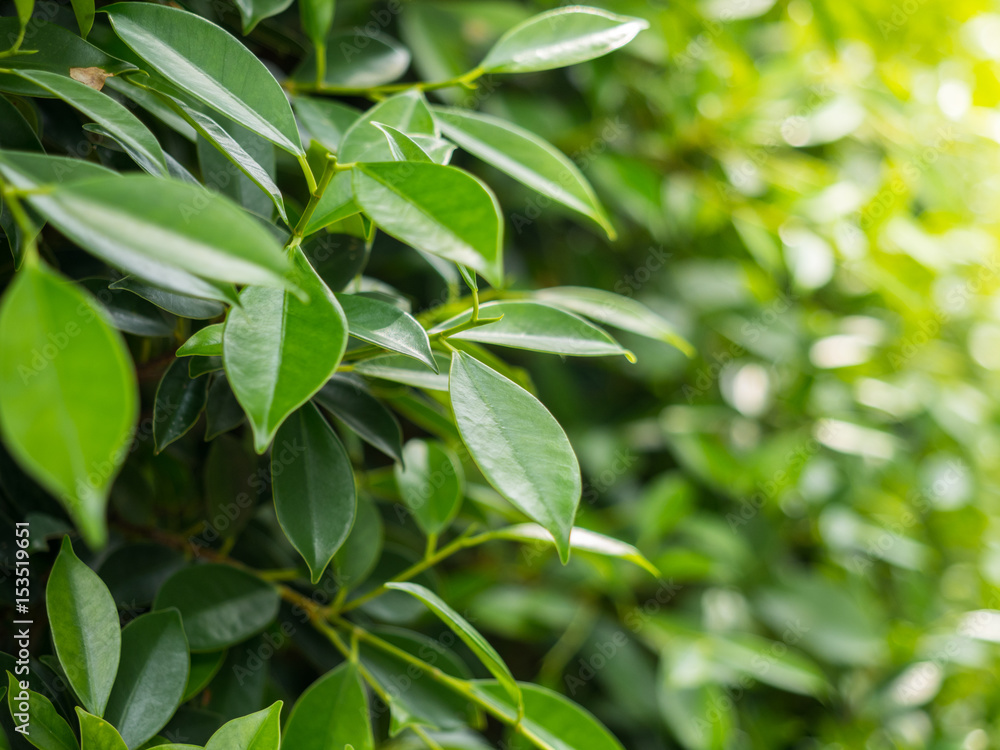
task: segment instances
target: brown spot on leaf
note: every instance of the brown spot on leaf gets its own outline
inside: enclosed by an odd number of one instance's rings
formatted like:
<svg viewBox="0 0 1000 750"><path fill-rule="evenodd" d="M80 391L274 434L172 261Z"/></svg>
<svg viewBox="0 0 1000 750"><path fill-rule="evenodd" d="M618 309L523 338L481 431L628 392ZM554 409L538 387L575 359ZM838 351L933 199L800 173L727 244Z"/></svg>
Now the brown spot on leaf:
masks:
<svg viewBox="0 0 1000 750"><path fill-rule="evenodd" d="M102 90L106 79L111 75L99 67L72 67L70 70L70 77L98 91Z"/></svg>

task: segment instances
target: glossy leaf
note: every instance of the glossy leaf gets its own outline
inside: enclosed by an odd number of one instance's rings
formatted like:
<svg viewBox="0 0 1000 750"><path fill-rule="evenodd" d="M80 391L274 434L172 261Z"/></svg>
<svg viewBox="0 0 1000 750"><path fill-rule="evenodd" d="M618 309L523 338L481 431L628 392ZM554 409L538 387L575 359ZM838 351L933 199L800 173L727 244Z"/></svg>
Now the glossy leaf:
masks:
<svg viewBox="0 0 1000 750"><path fill-rule="evenodd" d="M570 533L570 546L573 551L587 552L629 561L643 568L658 578L659 570L633 546L608 536L575 526ZM525 542L554 542L552 534L537 524L520 524L503 528L493 533L501 538Z"/></svg>
<svg viewBox="0 0 1000 750"><path fill-rule="evenodd" d="M165 372L159 384L155 398L153 417L154 450L158 453L188 432L198 420L206 404L208 384L205 378L190 378L188 370L188 363L180 358L172 362Z"/></svg>
<svg viewBox="0 0 1000 750"><path fill-rule="evenodd" d="M111 289L104 278L80 279L79 284L97 298L105 309L115 327L122 331L140 336L157 337L170 337L175 330L177 323L176 318L141 298Z"/></svg>
<svg viewBox="0 0 1000 750"><path fill-rule="evenodd" d="M206 745L204 750L280 750L280 718L282 702L278 701L267 709L230 721L223 726L211 737Z"/></svg>
<svg viewBox="0 0 1000 750"><path fill-rule="evenodd" d="M87 712L77 706L76 711L80 727L81 741L81 750L129 750L124 740L112 725L103 719Z"/></svg>
<svg viewBox="0 0 1000 750"><path fill-rule="evenodd" d="M489 73L520 73L564 67L602 56L627 44L641 31L648 27L648 22L638 18L616 15L600 9L581 6L572 6L541 13L516 26L504 34L491 49L479 67Z"/></svg>
<svg viewBox="0 0 1000 750"><path fill-rule="evenodd" d="M223 344L225 370L236 397L246 412L253 428L256 450L262 454L283 421L323 386L337 368L346 348L348 324L341 306L312 268L300 249L296 248L293 260L298 274L296 281L309 296L308 303L280 290L249 286L240 295L241 307L231 309L225 326Z"/></svg>
<svg viewBox="0 0 1000 750"><path fill-rule="evenodd" d="M349 663L345 663L318 679L297 700L285 726L283 746L300 750L325 750L350 746L357 750L374 750L374 740L368 714L367 698L357 668Z"/></svg>
<svg viewBox="0 0 1000 750"><path fill-rule="evenodd" d="M344 171L335 175L321 197L317 202L314 212L310 217L305 229L305 234L312 234L328 226L360 212L360 209L354 200L352 186L352 178L350 172Z"/></svg>
<svg viewBox="0 0 1000 750"><path fill-rule="evenodd" d="M355 364L354 371L367 376L391 381L429 390L448 391L448 379L442 368L448 368L448 358L443 355L435 354L435 359L439 372L432 371L425 365L406 356L392 354L373 357Z"/></svg>
<svg viewBox="0 0 1000 750"><path fill-rule="evenodd" d="M432 162L433 160L408 136L392 126L377 122L372 122L373 126L383 132L390 147L394 161Z"/></svg>
<svg viewBox="0 0 1000 750"><path fill-rule="evenodd" d="M109 285L109 289L119 289L126 290L177 316L191 319L204 320L218 317L224 313L225 307L217 301L198 298L167 291L144 283L132 276L126 276Z"/></svg>
<svg viewBox="0 0 1000 750"><path fill-rule="evenodd" d="M293 154L305 156L289 103L280 86L260 60L237 40L214 23L186 11L161 5L130 3L118 3L102 8L109 16L116 34L158 73L185 92Z"/></svg>
<svg viewBox="0 0 1000 750"><path fill-rule="evenodd" d="M220 376L214 379L209 389L206 408L206 424L205 441L211 441L216 437L241 425L246 420L246 415L236 398L226 377Z"/></svg>
<svg viewBox="0 0 1000 750"><path fill-rule="evenodd" d="M410 136L418 134L438 136L437 126L424 98L419 92L406 92L391 97L377 104L357 119L343 136L337 154L341 164L360 162L381 162L393 160L392 153L383 133L372 124L376 122L391 126Z"/></svg>
<svg viewBox="0 0 1000 750"><path fill-rule="evenodd" d="M129 748L136 748L151 738L165 726L181 703L189 673L188 645L180 615L175 609L144 614L132 621L121 632L121 662L104 718L116 727Z"/></svg>
<svg viewBox="0 0 1000 750"><path fill-rule="evenodd" d="M336 374L314 395L313 400L340 420L367 442L396 460L400 460L402 455L402 430L394 415L364 387L363 382L348 375Z"/></svg>
<svg viewBox="0 0 1000 750"><path fill-rule="evenodd" d="M360 165L354 170L353 184L355 199L363 211L384 231L415 248L473 268L480 273L494 286L500 286L503 276L502 245L503 234L499 205L489 188L469 174L453 167L427 163L392 162Z"/></svg>
<svg viewBox="0 0 1000 750"><path fill-rule="evenodd" d="M103 715L114 683L119 664L121 640L117 609L109 591L98 575L77 558L68 537L64 537L59 553L46 586L45 597L53 644L60 664L70 685L85 707L98 716Z"/></svg>
<svg viewBox="0 0 1000 750"><path fill-rule="evenodd" d="M414 318L394 305L360 294L337 294L336 296L347 317L350 335L380 347L415 358L435 370L437 366L433 357L426 331Z"/></svg>
<svg viewBox="0 0 1000 750"><path fill-rule="evenodd" d="M32 264L19 271L0 302L0 426L6 446L30 475L58 498L92 547L101 547L106 537L104 514L109 489L125 456L137 415L137 387L131 358L119 334L110 327L107 315L94 299L41 264Z"/></svg>
<svg viewBox="0 0 1000 750"><path fill-rule="evenodd" d="M80 30L80 34L84 39L88 36L93 24L95 12L95 7L94 0L71 0L72 7Z"/></svg>
<svg viewBox="0 0 1000 750"><path fill-rule="evenodd" d="M358 36L354 31L335 33L326 38L323 85L332 91L338 88L361 89L371 88L397 80L406 72L410 63L410 52L393 38L381 32L364 32L363 37L364 44L359 44ZM316 52L311 52L305 56L293 75L293 80L308 83L315 83ZM307 0L307 4L320 4L323 0ZM333 0L325 0L331 6Z"/></svg>
<svg viewBox="0 0 1000 750"><path fill-rule="evenodd" d="M317 583L336 552L347 537L355 518L356 496L354 477L350 459L335 432L313 404L305 404L288 418L277 432L271 460L275 509L280 524L288 539L305 560L310 570L312 582Z"/></svg>
<svg viewBox="0 0 1000 750"><path fill-rule="evenodd" d="M518 706L518 714L520 718L522 701L520 689L507 666L496 651L473 626L433 592L418 584L406 582L391 582L386 584L387 588L406 592L420 600L453 631L480 660L494 676L513 702Z"/></svg>
<svg viewBox="0 0 1000 750"><path fill-rule="evenodd" d="M435 117L445 134L463 149L545 196L593 220L613 239L615 231L589 183L573 161L538 136L505 120L466 110L440 107L433 110Z"/></svg>
<svg viewBox="0 0 1000 750"><path fill-rule="evenodd" d="M352 587L364 581L375 567L381 554L384 538L383 523L373 501L363 495L357 497L357 506L355 522L347 538L334 557L335 579L339 586Z"/></svg>
<svg viewBox="0 0 1000 750"><path fill-rule="evenodd" d="M292 0L236 0L235 3L240 13L244 35L248 35L261 20L277 15L286 9L291 5Z"/></svg>
<svg viewBox="0 0 1000 750"><path fill-rule="evenodd" d="M154 604L155 611L174 607L179 610L191 650L200 652L219 650L247 639L264 628L276 617L279 604L279 595L273 587L254 576L231 566L219 564L206 564L187 568L178 572L163 585Z"/></svg>
<svg viewBox="0 0 1000 750"><path fill-rule="evenodd" d="M414 439L407 442L403 452L402 462L394 467L395 477L401 498L406 506L413 514L415 520L425 534L438 534L448 526L460 508L464 494L464 474L460 461L448 447L439 442Z"/></svg>
<svg viewBox="0 0 1000 750"><path fill-rule="evenodd" d="M223 335L225 324L218 323L206 326L192 334L184 344L179 347L176 353L177 357L192 356L221 356L223 352Z"/></svg>
<svg viewBox="0 0 1000 750"><path fill-rule="evenodd" d="M579 466L572 448L561 426L535 397L506 378L465 353L457 352L453 355L450 376L451 403L462 438L487 481L503 496L553 535L561 559L565 562L570 554L569 537L582 489Z"/></svg>
<svg viewBox="0 0 1000 750"><path fill-rule="evenodd" d="M332 25L335 12L336 0L300 0L299 6L301 26L315 48L322 47Z"/></svg>
<svg viewBox="0 0 1000 750"><path fill-rule="evenodd" d="M9 711L17 726L28 724L28 737L32 745L40 750L78 750L76 738L68 723L59 713L48 698L25 687L21 683L14 675L7 672L8 681L6 698ZM26 714L27 722L22 720Z"/></svg>

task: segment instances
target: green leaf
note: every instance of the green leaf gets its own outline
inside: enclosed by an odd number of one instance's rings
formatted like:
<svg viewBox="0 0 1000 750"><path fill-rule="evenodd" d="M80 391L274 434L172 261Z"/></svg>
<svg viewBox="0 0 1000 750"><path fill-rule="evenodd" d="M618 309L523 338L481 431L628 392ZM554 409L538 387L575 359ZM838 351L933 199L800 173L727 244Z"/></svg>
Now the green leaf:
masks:
<svg viewBox="0 0 1000 750"><path fill-rule="evenodd" d="M360 294L349 294L341 293L336 296L347 317L350 335L377 346L417 359L435 370L437 366L433 357L427 333L417 320L394 305Z"/></svg>
<svg viewBox="0 0 1000 750"><path fill-rule="evenodd" d="M217 323L205 327L192 334L184 344L179 347L176 353L177 357L192 356L202 356L209 357L223 355L223 339L225 323Z"/></svg>
<svg viewBox="0 0 1000 750"><path fill-rule="evenodd" d="M376 566L382 551L384 536L383 523L373 501L360 494L357 499L357 507L354 525L349 535L334 557L335 579L340 587L352 587L364 581Z"/></svg>
<svg viewBox="0 0 1000 750"><path fill-rule="evenodd" d="M33 151L42 152L43 148L35 131L14 104L4 97L0 96L0 149Z"/></svg>
<svg viewBox="0 0 1000 750"><path fill-rule="evenodd" d="M129 748L136 748L151 738L165 726L181 703L189 673L188 645L180 615L175 609L144 614L129 623L121 632L121 662L104 718L117 728Z"/></svg>
<svg viewBox="0 0 1000 750"><path fill-rule="evenodd" d="M102 126L117 139L140 155L147 163L155 165L163 176L168 172L164 153L158 141L145 125L126 108L113 99L72 78L41 70L20 70L16 74L62 100Z"/></svg>
<svg viewBox="0 0 1000 750"><path fill-rule="evenodd" d="M168 337L173 335L177 324L176 318L135 295L110 290L105 278L80 279L77 283L100 301L110 316L112 322L119 330L141 336L156 337Z"/></svg>
<svg viewBox="0 0 1000 750"><path fill-rule="evenodd" d="M192 13L171 7L128 2L115 4L102 8L109 16L115 32L128 46L157 72L177 87L292 154L305 156L289 103L277 81L258 58L237 40L217 25Z"/></svg>
<svg viewBox="0 0 1000 750"><path fill-rule="evenodd" d="M162 610L174 607L180 611L191 651L215 651L243 641L265 628L276 617L280 600L276 589L255 576L228 565L218 564L191 566L178 572L163 585L154 603L154 610Z"/></svg>
<svg viewBox="0 0 1000 750"><path fill-rule="evenodd" d="M385 162L394 160L384 134L372 124L376 122L391 126L410 136L417 134L437 136L438 132L434 118L422 94L414 91L394 95L378 104L357 119L343 136L337 153L339 162L343 164L358 162Z"/></svg>
<svg viewBox="0 0 1000 750"><path fill-rule="evenodd" d="M155 397L153 420L154 450L158 453L188 432L198 420L206 404L208 384L205 378L190 378L188 370L188 364L179 358L170 363L160 382Z"/></svg>
<svg viewBox="0 0 1000 750"><path fill-rule="evenodd" d="M437 107L432 110L443 132L463 149L545 196L593 220L614 240L616 233L592 188L575 163L550 144L534 134L507 121L487 115L460 109Z"/></svg>
<svg viewBox="0 0 1000 750"><path fill-rule="evenodd" d="M81 739L81 750L128 750L128 747L123 739L112 725L103 719L85 711L77 706L76 711L80 727Z"/></svg>
<svg viewBox="0 0 1000 750"><path fill-rule="evenodd" d="M541 13L519 24L504 34L491 49L478 67L489 73L518 73L547 70L572 65L602 56L627 44L641 31L649 27L644 19L617 15L595 8L580 6L572 6Z"/></svg>
<svg viewBox="0 0 1000 750"><path fill-rule="evenodd" d="M222 357L216 356L205 357L200 355L189 360L189 374L191 378L198 378L210 373L223 371L224 367Z"/></svg>
<svg viewBox="0 0 1000 750"><path fill-rule="evenodd" d="M331 152L336 153L345 134L362 114L359 110L334 100L302 96L296 96L293 100L294 109L302 123L312 137Z"/></svg>
<svg viewBox="0 0 1000 750"><path fill-rule="evenodd" d="M76 738L68 723L59 713L48 698L29 689L27 680L22 682L8 672L7 700L10 713L18 727L28 723L26 737L38 750L78 750Z"/></svg>
<svg viewBox="0 0 1000 750"><path fill-rule="evenodd" d="M460 508L464 494L464 473L458 457L442 442L415 439L408 441L403 451L402 462L394 467L395 477L401 498L425 534L438 534L448 526Z"/></svg>
<svg viewBox="0 0 1000 750"><path fill-rule="evenodd" d="M408 136L397 129L379 122L372 122L373 126L383 132L389 144L393 160L397 161L430 162L434 161L421 148L418 144Z"/></svg>
<svg viewBox="0 0 1000 750"><path fill-rule="evenodd" d="M519 684L523 698L524 716L520 723L521 731L535 746L544 750L624 750L620 742L592 714L563 696L544 687L523 682ZM491 680L477 680L472 683L476 694L500 711L511 721L517 720L517 712L503 685Z"/></svg>
<svg viewBox="0 0 1000 750"><path fill-rule="evenodd" d="M134 610L150 606L163 582L185 565L184 557L180 552L157 544L141 542L119 546L102 561L98 572L110 591L114 600L121 609Z"/></svg>
<svg viewBox="0 0 1000 750"><path fill-rule="evenodd" d="M289 293L260 287L247 287L240 295L241 307L231 309L225 326L223 344L225 370L235 395L247 414L253 428L256 450L263 454L280 424L293 412L312 397L334 373L346 349L348 324L339 303L315 272L299 248L295 248L293 260L298 273L296 281L309 296L308 304Z"/></svg>
<svg viewBox="0 0 1000 750"><path fill-rule="evenodd" d="M277 15L287 9L291 4L293 0L235 0L242 22L244 36L248 35L261 20Z"/></svg>
<svg viewBox="0 0 1000 750"><path fill-rule="evenodd" d="M325 41L325 58L323 86L334 91L339 88L360 89L371 88L394 81L401 77L409 67L411 58L409 51L393 38L380 32L358 34L353 31L332 34ZM307 84L316 83L316 61L317 51L312 51L304 57L292 76L294 81ZM324 2L322 0L307 0L304 4Z"/></svg>
<svg viewBox="0 0 1000 750"><path fill-rule="evenodd" d="M280 750L280 718L282 701L278 701L266 709L231 721L222 726L209 740L204 750Z"/></svg>
<svg viewBox="0 0 1000 750"><path fill-rule="evenodd" d="M441 391L448 391L448 379L443 372L436 372L429 369L423 364L403 355L390 354L374 357L357 363L354 368L355 372L371 377L404 384L423 389ZM448 367L449 363L447 356L435 354L435 361L439 370Z"/></svg>
<svg viewBox="0 0 1000 750"><path fill-rule="evenodd" d="M522 715L522 700L521 691L507 666L496 651L474 627L433 592L419 584L398 582L390 582L384 585L389 589L402 591L410 594L421 601L453 631L472 651L494 676L517 706L517 717Z"/></svg>
<svg viewBox="0 0 1000 750"><path fill-rule="evenodd" d="M451 403L459 431L473 459L489 483L503 496L553 535L561 559L566 562L570 551L569 537L582 489L579 466L571 445L560 425L535 397L506 378L463 352L453 354L450 376Z"/></svg>
<svg viewBox="0 0 1000 750"><path fill-rule="evenodd" d="M602 290L582 287L553 287L537 291L534 296L543 303L569 310L614 327L671 344L689 356L694 356L694 349L676 331L671 324L641 303L628 297Z"/></svg>
<svg viewBox="0 0 1000 750"><path fill-rule="evenodd" d="M115 58L87 42L77 34L57 24L36 18L31 22L31 38L20 54L4 58L2 68L25 70L44 70L68 77L72 68L99 68L110 75L117 75L136 68L133 64ZM0 77L0 90L20 95L50 97L50 93L12 73L2 73ZM18 34L19 20L14 18L0 18L0 39L11 39Z"/></svg>
<svg viewBox="0 0 1000 750"><path fill-rule="evenodd" d="M104 714L119 665L121 638L117 610L111 594L98 575L76 557L69 537L65 537L47 583L45 597L52 639L56 654L70 685L85 707L98 716Z"/></svg>
<svg viewBox="0 0 1000 750"><path fill-rule="evenodd" d="M85 39L88 35L93 25L95 13L95 5L94 0L71 0L71 2L80 32L80 36Z"/></svg>
<svg viewBox="0 0 1000 750"><path fill-rule="evenodd" d="M306 235L312 234L334 223L361 212L354 200L352 186L352 177L350 171L342 171L335 175L318 201L304 231Z"/></svg>
<svg viewBox="0 0 1000 750"><path fill-rule="evenodd" d="M299 7L301 24L304 31L314 47L319 48L324 46L325 40L331 28L335 13L336 0L299 0Z"/></svg>
<svg viewBox="0 0 1000 750"><path fill-rule="evenodd" d="M313 583L317 583L336 552L349 534L356 513L356 491L350 458L334 431L314 405L306 404L288 417L277 433L271 459L271 470L275 508L279 522L286 536L308 565Z"/></svg>
<svg viewBox="0 0 1000 750"><path fill-rule="evenodd" d="M34 0L14 0L15 8L21 28L26 28L31 19L35 4Z"/></svg>
<svg viewBox="0 0 1000 750"><path fill-rule="evenodd" d="M503 301L483 304L480 308L481 318L502 318L495 322L452 334L449 338L529 350L575 356L604 356L623 355L633 361L635 357L601 329L573 313L532 301ZM471 320L471 311L441 324L434 329L441 330Z"/></svg>
<svg viewBox="0 0 1000 750"><path fill-rule="evenodd" d="M220 651L190 654L188 680L181 701L186 702L205 689L219 671L225 660L227 652L224 650Z"/></svg>
<svg viewBox="0 0 1000 750"><path fill-rule="evenodd" d="M635 547L608 536L575 526L570 533L570 546L573 551L587 552L629 561L643 568L656 577L660 576L659 570ZM551 533L537 524L519 524L500 529L492 533L495 537L524 542L533 542L538 541L555 543Z"/></svg>
<svg viewBox="0 0 1000 750"><path fill-rule="evenodd" d="M287 266L276 238L229 200L197 186L167 178L132 174L62 185L51 191L26 197L31 206L70 239L110 264L146 279L154 279L158 285L183 293L190 291L192 276L231 283L290 286L284 276Z"/></svg>
<svg viewBox="0 0 1000 750"><path fill-rule="evenodd" d="M457 168L428 163L387 162L359 165L353 172L353 186L356 203L384 231L415 248L475 269L495 287L501 285L503 277L502 245L503 233L499 206L493 193L475 177Z"/></svg>
<svg viewBox="0 0 1000 750"><path fill-rule="evenodd" d="M60 500L92 548L102 546L106 537L104 513L109 489L125 457L137 416L137 387L133 366L124 341L110 325L107 315L97 301L43 265L30 264L17 273L0 304L0 425L5 443L22 467Z"/></svg>
<svg viewBox="0 0 1000 750"><path fill-rule="evenodd" d="M205 440L208 441L241 425L246 419L245 413L234 395L225 375L214 378L208 393L206 412L206 423Z"/></svg>
<svg viewBox="0 0 1000 750"><path fill-rule="evenodd" d="M313 683L297 700L285 727L283 746L297 750L326 750L350 746L357 750L374 750L374 741L368 713L367 698L357 668L348 662L331 671Z"/></svg>
<svg viewBox="0 0 1000 750"><path fill-rule="evenodd" d="M146 284L132 276L126 276L110 284L108 288L116 290L122 289L128 291L177 316L197 320L206 320L221 316L225 311L225 307L217 301L201 299L160 289Z"/></svg>
<svg viewBox="0 0 1000 750"><path fill-rule="evenodd" d="M336 374L313 397L314 401L343 422L364 440L382 452L397 460L402 460L402 430L394 415L364 387L363 382L348 375Z"/></svg>

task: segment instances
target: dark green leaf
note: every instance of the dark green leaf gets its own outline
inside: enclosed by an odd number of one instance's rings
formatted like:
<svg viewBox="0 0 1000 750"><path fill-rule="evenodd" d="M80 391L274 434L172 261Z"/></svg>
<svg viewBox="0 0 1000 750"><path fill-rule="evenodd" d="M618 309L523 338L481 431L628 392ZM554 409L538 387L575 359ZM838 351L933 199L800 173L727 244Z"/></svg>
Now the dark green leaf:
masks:
<svg viewBox="0 0 1000 750"><path fill-rule="evenodd" d="M220 435L236 428L245 421L246 416L235 396L225 376L218 376L213 381L208 393L206 411L206 427L205 440L209 441Z"/></svg>
<svg viewBox="0 0 1000 750"><path fill-rule="evenodd" d="M390 354L375 357L359 362L354 368L355 372L371 377L405 384L424 389L442 391L448 391L448 379L443 372L449 365L448 357L440 354L434 354L439 372L434 372L421 363L403 355Z"/></svg>
<svg viewBox="0 0 1000 750"><path fill-rule="evenodd" d="M119 546L104 559L99 569L99 574L107 586L117 606L125 611L133 611L150 605L161 585L184 565L184 559L182 554L167 547L150 543L137 543Z"/></svg>
<svg viewBox="0 0 1000 750"><path fill-rule="evenodd" d="M175 359L166 370L160 382L156 393L153 416L153 430L155 451L158 453L188 432L198 420L206 403L208 384L207 379L203 378L192 379L189 375L187 362L181 359Z"/></svg>
<svg viewBox="0 0 1000 750"><path fill-rule="evenodd" d="M336 374L314 395L314 401L338 418L367 442L396 460L400 460L402 455L402 430L392 412L366 390L362 382L347 375Z"/></svg>
<svg viewBox="0 0 1000 750"><path fill-rule="evenodd" d="M382 549L384 533L382 521L373 501L363 495L359 495L357 499L356 519L349 535L334 557L335 579L340 587L353 587L364 581L377 564Z"/></svg>
<svg viewBox="0 0 1000 750"><path fill-rule="evenodd" d="M201 299L164 290L146 284L131 276L126 276L109 285L109 289L119 289L126 290L177 316L198 320L212 319L221 315L225 312L225 307L217 301Z"/></svg>
<svg viewBox="0 0 1000 750"><path fill-rule="evenodd" d="M181 700L186 702L205 689L219 671L227 655L227 651L215 651L217 652L194 653L190 654L188 680Z"/></svg>

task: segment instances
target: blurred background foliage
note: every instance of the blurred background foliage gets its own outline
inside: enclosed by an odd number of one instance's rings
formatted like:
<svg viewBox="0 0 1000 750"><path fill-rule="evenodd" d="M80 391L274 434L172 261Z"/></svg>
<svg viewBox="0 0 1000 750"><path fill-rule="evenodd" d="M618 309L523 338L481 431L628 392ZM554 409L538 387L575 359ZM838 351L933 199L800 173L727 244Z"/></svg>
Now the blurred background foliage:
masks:
<svg viewBox="0 0 1000 750"><path fill-rule="evenodd" d="M438 582L446 598L496 644L516 675L562 690L597 714L631 750L761 748L989 748L1000 743L997 645L1000 640L1000 528L995 520L1000 452L995 385L1000 363L997 142L1000 138L1000 15L983 0L871 0L864 2L737 0L622 2L592 3L649 20L652 28L612 56L565 70L485 81L477 92L439 91L431 96L507 117L552 141L582 167L609 208L620 237L612 243L498 172L484 173L508 215L508 272L518 287L591 286L632 296L669 318L694 347L690 358L668 345L622 335L639 363L512 356L574 440L586 478L578 524L635 543L663 572L659 581L637 568L579 557L563 568L550 551L493 544L456 557ZM336 27L350 46L374 30L400 39L414 54L412 77L440 81L467 70L506 28L553 3L506 0L377 2L338 0ZM180 447L155 458L146 444L115 486L115 513L131 522L182 526L185 498L221 496L236 489L212 484L253 473L250 453L225 435L208 450ZM292 698L327 664L320 645L300 631L288 660L274 660L251 685L215 684L209 709L235 716L266 696ZM418 311L443 298L444 284L417 256L381 238L369 273L410 294ZM287 73L302 49L294 8L256 28L246 43ZM281 563L269 502L253 518L240 518L224 535L242 530L233 555ZM383 506L388 568L405 558L417 535ZM239 19L229 2L182 2L239 34ZM37 511L47 509L4 458L4 490ZM421 611L387 596L379 617L404 623L418 620ZM48 138L70 142L77 130L62 132L49 113ZM152 352L146 388L154 387L163 366ZM468 739L440 737L443 747L473 747ZM487 169L458 153L455 162L474 170Z"/></svg>

